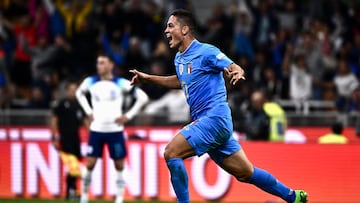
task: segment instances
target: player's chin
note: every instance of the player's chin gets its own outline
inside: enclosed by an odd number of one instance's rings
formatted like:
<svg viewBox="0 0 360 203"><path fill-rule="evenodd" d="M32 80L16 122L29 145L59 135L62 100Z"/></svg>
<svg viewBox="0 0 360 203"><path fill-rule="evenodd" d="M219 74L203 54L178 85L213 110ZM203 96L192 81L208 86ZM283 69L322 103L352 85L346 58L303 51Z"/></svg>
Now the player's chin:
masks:
<svg viewBox="0 0 360 203"><path fill-rule="evenodd" d="M172 49L177 49L180 45L180 43L176 43L172 42L173 43L169 43L169 47Z"/></svg>

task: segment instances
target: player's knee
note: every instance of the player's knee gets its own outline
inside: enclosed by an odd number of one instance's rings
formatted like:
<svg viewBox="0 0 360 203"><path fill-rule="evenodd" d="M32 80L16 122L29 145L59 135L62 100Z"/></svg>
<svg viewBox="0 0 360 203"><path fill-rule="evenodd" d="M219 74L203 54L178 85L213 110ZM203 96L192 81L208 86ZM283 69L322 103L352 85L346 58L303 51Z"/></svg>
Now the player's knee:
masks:
<svg viewBox="0 0 360 203"><path fill-rule="evenodd" d="M86 168L90 171L92 171L94 169L95 165L96 164L88 163L87 162Z"/></svg>
<svg viewBox="0 0 360 203"><path fill-rule="evenodd" d="M86 166L88 170L92 171L94 169L97 159L96 158L88 157L87 160Z"/></svg>
<svg viewBox="0 0 360 203"><path fill-rule="evenodd" d="M124 170L124 165L122 161L121 160L117 160L115 161L114 162L115 168L117 171L121 171Z"/></svg>
<svg viewBox="0 0 360 203"><path fill-rule="evenodd" d="M166 147L164 152L164 156L165 160L167 160L171 158L175 158L175 154L172 150L167 147Z"/></svg>
<svg viewBox="0 0 360 203"><path fill-rule="evenodd" d="M246 182L251 178L253 174L253 170L249 167L245 167L241 169L238 173L234 174L235 178L239 181L242 182Z"/></svg>

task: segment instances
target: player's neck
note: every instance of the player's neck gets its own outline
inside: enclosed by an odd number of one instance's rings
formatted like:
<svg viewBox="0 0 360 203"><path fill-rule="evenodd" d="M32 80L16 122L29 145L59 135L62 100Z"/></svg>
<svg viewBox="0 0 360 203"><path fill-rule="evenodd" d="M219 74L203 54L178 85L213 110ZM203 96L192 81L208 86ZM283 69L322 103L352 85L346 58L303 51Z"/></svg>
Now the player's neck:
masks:
<svg viewBox="0 0 360 203"><path fill-rule="evenodd" d="M109 74L100 75L100 79L103 80L112 80L113 78L113 74L109 73Z"/></svg>
<svg viewBox="0 0 360 203"><path fill-rule="evenodd" d="M183 42L179 47L178 51L181 53L184 53L192 43L195 39L194 37L188 37L184 38Z"/></svg>

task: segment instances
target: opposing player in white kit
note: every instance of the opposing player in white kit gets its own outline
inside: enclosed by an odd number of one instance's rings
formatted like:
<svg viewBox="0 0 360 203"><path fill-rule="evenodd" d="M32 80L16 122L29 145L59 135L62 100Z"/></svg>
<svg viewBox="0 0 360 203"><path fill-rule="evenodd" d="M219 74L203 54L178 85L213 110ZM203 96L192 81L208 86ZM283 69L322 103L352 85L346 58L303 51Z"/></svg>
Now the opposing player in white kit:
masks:
<svg viewBox="0 0 360 203"><path fill-rule="evenodd" d="M117 188L115 203L122 203L125 183L123 178L124 160L127 154L123 132L125 123L134 117L148 100L148 96L139 88L130 85L130 81L120 77L116 77L113 73L114 63L111 57L103 54L97 57L97 75L85 78L77 90L76 95L79 102L86 113L92 120L90 127L90 133L87 151L87 160L85 172L82 176L81 203L88 203L88 190L91 180L91 173L96 163L98 157L102 157L103 146L107 144L109 150L110 156L114 161L115 167L117 171L117 178L116 182ZM136 100L127 113L122 113L122 106L125 93L132 93ZM86 93L90 93L91 101L91 107L86 97Z"/></svg>

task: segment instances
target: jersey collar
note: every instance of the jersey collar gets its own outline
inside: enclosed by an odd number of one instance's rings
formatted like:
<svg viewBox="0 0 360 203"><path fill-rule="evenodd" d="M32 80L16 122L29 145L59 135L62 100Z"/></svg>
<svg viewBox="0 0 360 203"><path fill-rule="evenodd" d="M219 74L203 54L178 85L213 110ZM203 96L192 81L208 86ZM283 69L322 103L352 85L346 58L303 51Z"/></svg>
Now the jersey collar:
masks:
<svg viewBox="0 0 360 203"><path fill-rule="evenodd" d="M189 44L189 45L183 52L179 52L180 55L184 55L189 49L189 48L193 46L193 44L197 43L199 41L195 39Z"/></svg>

